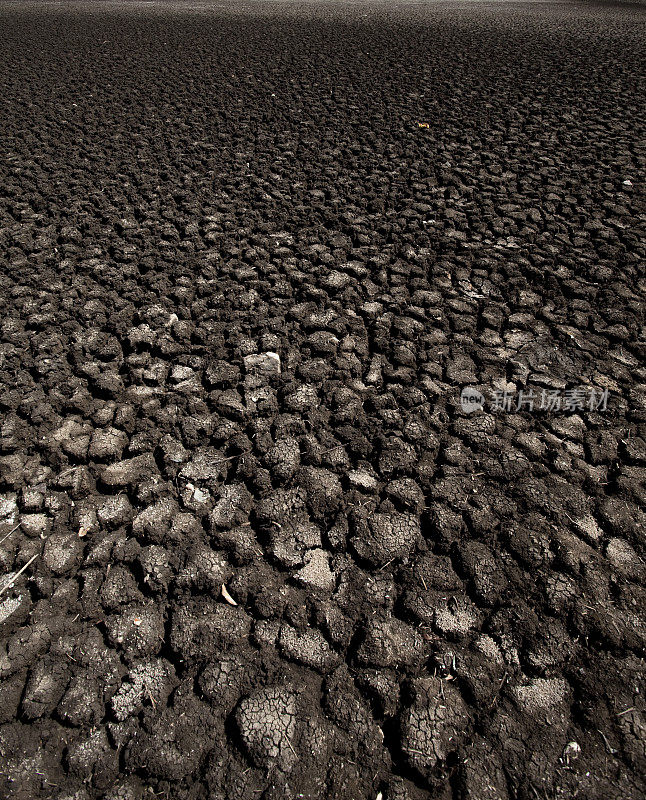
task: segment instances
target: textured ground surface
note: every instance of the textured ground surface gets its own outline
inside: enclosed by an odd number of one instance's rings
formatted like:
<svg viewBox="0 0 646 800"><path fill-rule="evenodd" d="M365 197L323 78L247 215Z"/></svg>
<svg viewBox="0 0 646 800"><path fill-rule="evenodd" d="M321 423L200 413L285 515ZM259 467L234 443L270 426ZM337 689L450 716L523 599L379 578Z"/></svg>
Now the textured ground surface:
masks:
<svg viewBox="0 0 646 800"><path fill-rule="evenodd" d="M1 5L0 250L0 796L4 798L254 800L295 798L492 800L569 798L638 800L646 795L646 616L646 370L644 366L644 11L635 5L456 3L421 5L101 5ZM608 388L608 410L462 413L458 394L465 384L485 390Z"/></svg>

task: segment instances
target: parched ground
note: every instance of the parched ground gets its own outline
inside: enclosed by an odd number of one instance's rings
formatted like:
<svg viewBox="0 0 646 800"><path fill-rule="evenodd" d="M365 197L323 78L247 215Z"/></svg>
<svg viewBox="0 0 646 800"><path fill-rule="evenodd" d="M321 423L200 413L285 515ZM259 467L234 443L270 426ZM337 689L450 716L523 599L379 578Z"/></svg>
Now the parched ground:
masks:
<svg viewBox="0 0 646 800"><path fill-rule="evenodd" d="M500 2L237 4L221 3L0 4L0 307L0 797L15 799L332 800L639 800L646 795L646 413L644 227L646 14L640 5ZM493 392L563 392L608 390L607 408L495 410ZM465 385L483 392L485 409L466 414L459 402Z"/></svg>

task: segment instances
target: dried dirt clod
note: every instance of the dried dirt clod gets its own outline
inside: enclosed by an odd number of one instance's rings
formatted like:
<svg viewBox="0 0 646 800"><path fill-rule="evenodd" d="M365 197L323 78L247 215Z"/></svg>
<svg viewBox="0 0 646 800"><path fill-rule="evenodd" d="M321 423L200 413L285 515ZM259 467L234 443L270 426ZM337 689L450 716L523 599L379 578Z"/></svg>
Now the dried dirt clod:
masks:
<svg viewBox="0 0 646 800"><path fill-rule="evenodd" d="M152 605L131 605L125 607L121 612L106 619L106 626L109 639L113 645L121 649L125 658L129 660L155 655L160 649L164 640L164 632L163 617L160 609Z"/></svg>
<svg viewBox="0 0 646 800"><path fill-rule="evenodd" d="M423 510L425 503L424 495L420 487L413 479L407 478L391 481L385 488L385 494L402 508L408 510L413 513L418 514Z"/></svg>
<svg viewBox="0 0 646 800"><path fill-rule="evenodd" d="M391 513L378 513L371 515L366 519L363 515L355 515L354 520L354 532L350 539L352 546L360 557L374 566L382 567L395 559L403 559L411 553L421 535L419 519L416 514L393 512Z"/></svg>
<svg viewBox="0 0 646 800"><path fill-rule="evenodd" d="M329 558L326 552L320 549L313 549L306 552L304 557L306 566L294 573L294 577L298 582L315 590L320 590L326 592L331 592L335 584L335 577L329 565Z"/></svg>
<svg viewBox="0 0 646 800"><path fill-rule="evenodd" d="M475 736L466 750L465 756L460 765L458 783L464 795L465 800L509 800L510 796L507 787L507 782L501 759L492 744L481 736Z"/></svg>
<svg viewBox="0 0 646 800"><path fill-rule="evenodd" d="M147 453L109 465L101 472L101 479L104 484L110 487L121 488L134 488L137 484L141 483L145 480L159 474L156 462L151 454Z"/></svg>
<svg viewBox="0 0 646 800"><path fill-rule="evenodd" d="M278 563L287 568L303 567L308 550L320 548L322 544L321 529L307 519L286 521L281 524L275 521L270 525L268 551Z"/></svg>
<svg viewBox="0 0 646 800"><path fill-rule="evenodd" d="M145 729L138 729L129 741L124 754L125 764L129 770L145 770L147 774L162 780L177 781L194 776L207 752L213 747L213 741L224 737L224 732L207 705L193 696L177 696L178 688L174 696L173 707L153 710Z"/></svg>
<svg viewBox="0 0 646 800"><path fill-rule="evenodd" d="M470 715L468 709L457 688L452 685L437 678L422 678L414 682L415 701L402 715L401 734L401 745L410 765L423 775L429 775L438 763L444 762L451 753L458 750L467 733L470 723Z"/></svg>
<svg viewBox="0 0 646 800"><path fill-rule="evenodd" d="M298 760L294 747L297 719L297 696L290 686L269 686L241 700L234 717L242 742L252 762L258 766L267 769L277 766L284 772L289 772Z"/></svg>
<svg viewBox="0 0 646 800"><path fill-rule="evenodd" d="M360 760L369 762L376 769L382 766L385 755L383 750L384 742L384 733L372 717L369 707L354 684L345 665L341 665L325 680L323 705L326 713L338 727L349 735L353 751Z"/></svg>
<svg viewBox="0 0 646 800"><path fill-rule="evenodd" d="M350 486L366 493L374 493L378 486L378 481L374 474L364 469L358 469L348 471L348 479Z"/></svg>
<svg viewBox="0 0 646 800"><path fill-rule="evenodd" d="M420 633L404 622L395 618L388 618L382 619L376 618L370 620L366 625L363 638L357 652L357 659L361 664L385 668L398 668L412 666L420 662L424 655L425 649L424 641Z"/></svg>
<svg viewBox="0 0 646 800"><path fill-rule="evenodd" d="M261 558L263 552L250 525L244 525L228 530L217 530L213 532L213 537L216 543L226 551L230 560L235 564L240 565Z"/></svg>
<svg viewBox="0 0 646 800"><path fill-rule="evenodd" d="M525 713L535 715L564 705L570 694L570 689L566 680L554 678L555 679L538 678L525 685L518 685L511 690L511 695L515 702Z"/></svg>
<svg viewBox="0 0 646 800"><path fill-rule="evenodd" d="M303 467L297 473L295 478L299 485L305 489L309 507L314 519L322 519L336 512L339 508L342 502L343 493L340 481L337 475L329 470L316 467Z"/></svg>
<svg viewBox="0 0 646 800"><path fill-rule="evenodd" d="M190 460L182 466L179 472L179 477L183 480L199 486L204 486L215 489L226 476L228 471L228 462L221 450L207 446L202 446L195 449Z"/></svg>
<svg viewBox="0 0 646 800"><path fill-rule="evenodd" d="M241 607L234 608L206 597L199 597L173 611L171 619L170 644L183 659L202 660L209 659L215 651L226 649L246 639L250 631L251 620Z"/></svg>
<svg viewBox="0 0 646 800"><path fill-rule="evenodd" d="M32 538L46 538L52 527L52 519L47 515L43 513L35 513L21 515L20 522L20 529L26 535Z"/></svg>
<svg viewBox="0 0 646 800"><path fill-rule="evenodd" d="M212 529L223 528L231 528L241 524L247 522L252 506L253 499L251 494L243 484L233 484L222 487L219 498L216 502L209 519Z"/></svg>
<svg viewBox="0 0 646 800"><path fill-rule="evenodd" d="M103 700L103 692L99 683L89 671L84 671L72 678L56 710L57 715L68 724L79 727L97 725L105 715L105 708Z"/></svg>
<svg viewBox="0 0 646 800"><path fill-rule="evenodd" d="M98 506L96 514L98 519L102 526L108 529L113 529L118 528L130 522L134 515L134 511L129 499L125 494L120 494L105 498L102 503Z"/></svg>
<svg viewBox="0 0 646 800"><path fill-rule="evenodd" d="M57 575L67 574L78 565L81 559L84 545L83 541L79 539L78 533L68 532L61 532L50 535L45 544L42 561L46 568L50 570Z"/></svg>
<svg viewBox="0 0 646 800"><path fill-rule="evenodd" d="M133 535L154 543L163 544L169 536L172 524L179 514L179 506L173 498L163 498L151 504L135 517L132 524Z"/></svg>
<svg viewBox="0 0 646 800"><path fill-rule="evenodd" d="M78 776L82 776L99 790L108 788L117 775L119 770L117 751L111 747L105 728L98 728L88 736L71 744L67 752L67 761L70 771Z"/></svg>
<svg viewBox="0 0 646 800"><path fill-rule="evenodd" d="M605 550L605 556L616 570L623 576L629 580L639 582L643 582L646 577L646 561L639 557L636 552L625 540L617 538L612 538L607 542Z"/></svg>
<svg viewBox="0 0 646 800"><path fill-rule="evenodd" d="M0 603L0 625L19 609L23 602L23 597L19 595L17 596L3 599Z"/></svg>
<svg viewBox="0 0 646 800"><path fill-rule="evenodd" d="M125 432L112 427L103 429L95 430L91 437L89 445L88 456L90 459L98 461L118 461L121 457L128 443L128 437Z"/></svg>
<svg viewBox="0 0 646 800"><path fill-rule="evenodd" d="M245 370L247 374L253 374L268 377L274 375L279 375L281 372L281 366L280 357L277 353L269 351L261 354L251 354L243 357L243 361Z"/></svg>
<svg viewBox="0 0 646 800"><path fill-rule="evenodd" d="M59 702L69 679L69 669L64 663L51 659L46 658L39 661L31 670L22 701L22 710L27 719L35 719L51 712Z"/></svg>
<svg viewBox="0 0 646 800"><path fill-rule="evenodd" d="M301 456L299 444L297 439L293 437L285 437L277 440L273 446L266 453L264 459L267 466L274 477L279 480L286 481L293 476L300 464L301 460Z"/></svg>
<svg viewBox="0 0 646 800"><path fill-rule="evenodd" d="M337 654L330 646L322 634L315 629L308 629L300 631L287 624L283 624L280 629L278 644L281 651L286 657L323 673L327 672L339 663L339 658Z"/></svg>
<svg viewBox="0 0 646 800"><path fill-rule="evenodd" d="M121 721L138 712L144 705L150 703L154 708L158 703L163 704L172 690L177 684L175 673L171 665L163 659L151 659L135 662L131 667L124 682L110 700L110 706L117 720Z"/></svg>

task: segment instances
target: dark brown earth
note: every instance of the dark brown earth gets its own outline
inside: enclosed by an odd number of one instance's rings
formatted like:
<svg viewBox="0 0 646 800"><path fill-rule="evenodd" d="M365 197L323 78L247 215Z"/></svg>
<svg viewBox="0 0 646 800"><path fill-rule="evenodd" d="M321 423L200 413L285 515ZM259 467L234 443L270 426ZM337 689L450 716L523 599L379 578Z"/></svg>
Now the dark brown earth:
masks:
<svg viewBox="0 0 646 800"><path fill-rule="evenodd" d="M1 798L232 800L289 799L637 800L646 796L646 471L644 114L645 8L580 3L226 4L1 4L0 223L0 794ZM609 389L606 410L493 410L494 390L564 390L579 387ZM485 393L485 410L464 414L459 393L466 384Z"/></svg>

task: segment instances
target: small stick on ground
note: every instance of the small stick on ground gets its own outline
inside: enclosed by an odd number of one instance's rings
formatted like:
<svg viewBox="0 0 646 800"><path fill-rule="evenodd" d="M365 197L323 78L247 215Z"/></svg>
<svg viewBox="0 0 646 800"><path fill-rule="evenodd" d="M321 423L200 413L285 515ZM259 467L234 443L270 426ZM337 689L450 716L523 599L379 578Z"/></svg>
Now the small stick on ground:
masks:
<svg viewBox="0 0 646 800"><path fill-rule="evenodd" d="M21 526L21 523L19 523L1 539L0 540L0 545Z"/></svg>
<svg viewBox="0 0 646 800"><path fill-rule="evenodd" d="M40 554L36 554L13 576L0 590L0 594L1 594L13 585L17 579L29 566L38 556Z"/></svg>

